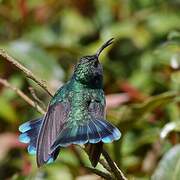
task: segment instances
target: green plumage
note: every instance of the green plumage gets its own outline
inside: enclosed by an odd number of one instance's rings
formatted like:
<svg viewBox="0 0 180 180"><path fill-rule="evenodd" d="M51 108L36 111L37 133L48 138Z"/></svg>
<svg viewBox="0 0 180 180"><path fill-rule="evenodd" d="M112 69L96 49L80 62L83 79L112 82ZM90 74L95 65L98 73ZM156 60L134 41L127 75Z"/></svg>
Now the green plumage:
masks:
<svg viewBox="0 0 180 180"><path fill-rule="evenodd" d="M20 126L20 130L22 133L20 136L20 141L27 143L29 143L28 152L36 154L38 166L52 162L56 159L59 152L62 147L66 147L73 144L85 145L91 162L93 166L97 165L100 155L102 151L103 143L109 143L120 138L120 134L119 130L107 121L105 119L105 98L102 86L103 82L103 70L98 58L103 49L112 43L112 38L99 49L95 55L82 57L76 66L73 74L70 80L56 92L54 96L51 100L46 115L42 118L38 119L35 121L30 121Z"/></svg>
<svg viewBox="0 0 180 180"><path fill-rule="evenodd" d="M69 114L67 121L68 126L73 126L85 123L85 121L90 119L92 115L89 111L89 105L92 104L98 104L99 108L104 109L105 105L105 98L103 90L100 88L92 88L92 85L90 86L83 84L74 78L76 77L74 75L71 80L65 85L55 94L50 103L50 105L53 105L59 102L65 103L68 102L72 105L71 106ZM102 118L100 113L99 118ZM97 116L95 117L98 118Z"/></svg>

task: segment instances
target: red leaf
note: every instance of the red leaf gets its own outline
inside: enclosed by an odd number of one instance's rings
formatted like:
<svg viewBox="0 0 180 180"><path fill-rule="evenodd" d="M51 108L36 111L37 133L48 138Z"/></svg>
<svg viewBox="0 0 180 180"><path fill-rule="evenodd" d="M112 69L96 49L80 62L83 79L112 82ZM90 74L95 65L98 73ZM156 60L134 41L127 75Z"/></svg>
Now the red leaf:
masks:
<svg viewBox="0 0 180 180"><path fill-rule="evenodd" d="M127 93L120 93L118 94L110 94L106 96L106 107L109 108L115 108L121 105L122 104L123 104L129 101L130 98L129 97Z"/></svg>
<svg viewBox="0 0 180 180"><path fill-rule="evenodd" d="M25 147L25 145L19 142L18 139L18 135L17 135L13 133L5 132L7 133L4 133L0 134L0 148L1 146L0 151L0 160L4 158L9 150L13 148L21 147Z"/></svg>
<svg viewBox="0 0 180 180"><path fill-rule="evenodd" d="M143 101L146 97L136 88L128 82L124 82L120 84L120 89L125 92L128 93L129 96L132 101Z"/></svg>
<svg viewBox="0 0 180 180"><path fill-rule="evenodd" d="M27 1L25 0L19 0L19 6L22 18L24 19L27 15L28 14L28 10Z"/></svg>

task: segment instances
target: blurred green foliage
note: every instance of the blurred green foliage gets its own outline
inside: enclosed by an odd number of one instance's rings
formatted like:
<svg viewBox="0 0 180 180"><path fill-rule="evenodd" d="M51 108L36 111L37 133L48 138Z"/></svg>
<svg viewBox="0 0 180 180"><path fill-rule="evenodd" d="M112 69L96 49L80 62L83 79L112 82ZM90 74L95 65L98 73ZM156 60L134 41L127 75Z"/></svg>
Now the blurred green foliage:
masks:
<svg viewBox="0 0 180 180"><path fill-rule="evenodd" d="M65 1L47 0L0 0L0 48L4 49L33 72L40 78L46 80L49 89L54 93L71 75L75 64L80 56L95 52L99 45L109 38L114 37L116 41L109 49L104 52L100 58L104 68L104 89L106 94L123 94L128 97L128 101L107 109L107 118L119 127L123 135L120 141L106 145L110 154L125 173L129 179L149 179L154 172L153 179L162 180L172 178L178 180L178 171L180 159L179 152L179 145L180 117L180 20L180 2L176 0L103 0L69 0ZM0 145L2 149L0 153L0 179L49 179L56 180L60 177L66 180L82 178L87 174L80 165L77 157L71 149L62 150L56 163L37 170L34 156L29 156L22 145L17 142L10 146L8 138L4 134L10 131L15 137L18 132L18 126L23 122L39 116L37 112L12 91L0 85ZM7 79L10 83L19 88L31 97L28 87L33 86L38 96L47 105L50 98L44 91L10 64L0 59L0 77ZM78 148L85 164L89 166L89 161L86 155L82 150ZM103 169L99 164L98 168ZM90 176L90 179L96 178ZM174 155L170 155L173 151Z"/></svg>

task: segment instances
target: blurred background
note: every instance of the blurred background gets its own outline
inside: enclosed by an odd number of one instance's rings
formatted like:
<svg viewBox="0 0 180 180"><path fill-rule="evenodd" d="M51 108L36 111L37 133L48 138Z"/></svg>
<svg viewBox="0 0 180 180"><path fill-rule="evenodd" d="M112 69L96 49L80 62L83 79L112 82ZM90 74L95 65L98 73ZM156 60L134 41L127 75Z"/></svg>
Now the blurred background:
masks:
<svg viewBox="0 0 180 180"><path fill-rule="evenodd" d="M174 0L58 0L0 0L0 48L2 48L33 72L38 77L46 81L49 89L53 93L71 77L74 65L82 55L87 55L95 52L100 45L111 37L115 37L115 43L101 54L100 60L104 68L104 88L107 99L107 119L120 128L123 137L118 142L106 145L106 149L128 178L132 179L177 180L180 175L180 98L179 94L180 88L180 0ZM28 155L25 145L18 142L18 126L23 122L42 116L36 110L30 106L12 90L3 85L2 78L7 80L11 85L20 89L33 100L33 96L28 87L33 87L37 97L42 100L46 107L50 99L49 95L35 83L25 77L24 74L0 56L0 179L35 179L39 180L48 179L57 180L61 179L66 180L75 179L79 180L88 179L97 180L101 178L91 173L87 173L82 165L90 166L88 158L82 149L78 148L75 154L72 148L62 149L56 162L39 169L36 166L35 156ZM105 171L99 164L98 169Z"/></svg>

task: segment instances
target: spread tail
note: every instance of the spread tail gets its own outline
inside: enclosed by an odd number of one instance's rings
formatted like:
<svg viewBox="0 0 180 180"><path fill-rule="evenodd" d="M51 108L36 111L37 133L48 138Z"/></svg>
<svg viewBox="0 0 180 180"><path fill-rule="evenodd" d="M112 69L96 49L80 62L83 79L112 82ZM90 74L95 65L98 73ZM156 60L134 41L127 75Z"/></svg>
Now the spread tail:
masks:
<svg viewBox="0 0 180 180"><path fill-rule="evenodd" d="M109 122L105 120L94 119L94 120L90 119L86 123L78 125L78 124L74 125L70 127L66 127L61 131L53 145L51 147L51 152L52 152L49 156L49 158L46 163L50 163L54 161L57 157L58 154L61 147L66 147L72 144L79 144L77 145L87 144L87 152L89 156L89 158L91 162L94 167L96 166L99 160L102 151L103 143L109 143L120 138L121 134L119 130L119 129L114 126ZM40 118L35 120L26 122L19 127L19 132L20 130L21 134L19 137L19 141L23 143L29 144L28 147L28 152L31 154L36 154L37 146L38 136L41 126L43 119L44 118Z"/></svg>
<svg viewBox="0 0 180 180"><path fill-rule="evenodd" d="M65 127L59 135L54 143L51 147L52 151L59 147L66 147L72 144L80 144L78 145L86 144L90 144L89 148L87 148L88 155L91 162L94 167L97 165L100 156L102 151L102 147L103 143L109 143L120 138L121 134L119 130L119 129L114 126L109 122L105 120L94 119L93 121L92 119L81 125L77 125L77 124L70 127Z"/></svg>

